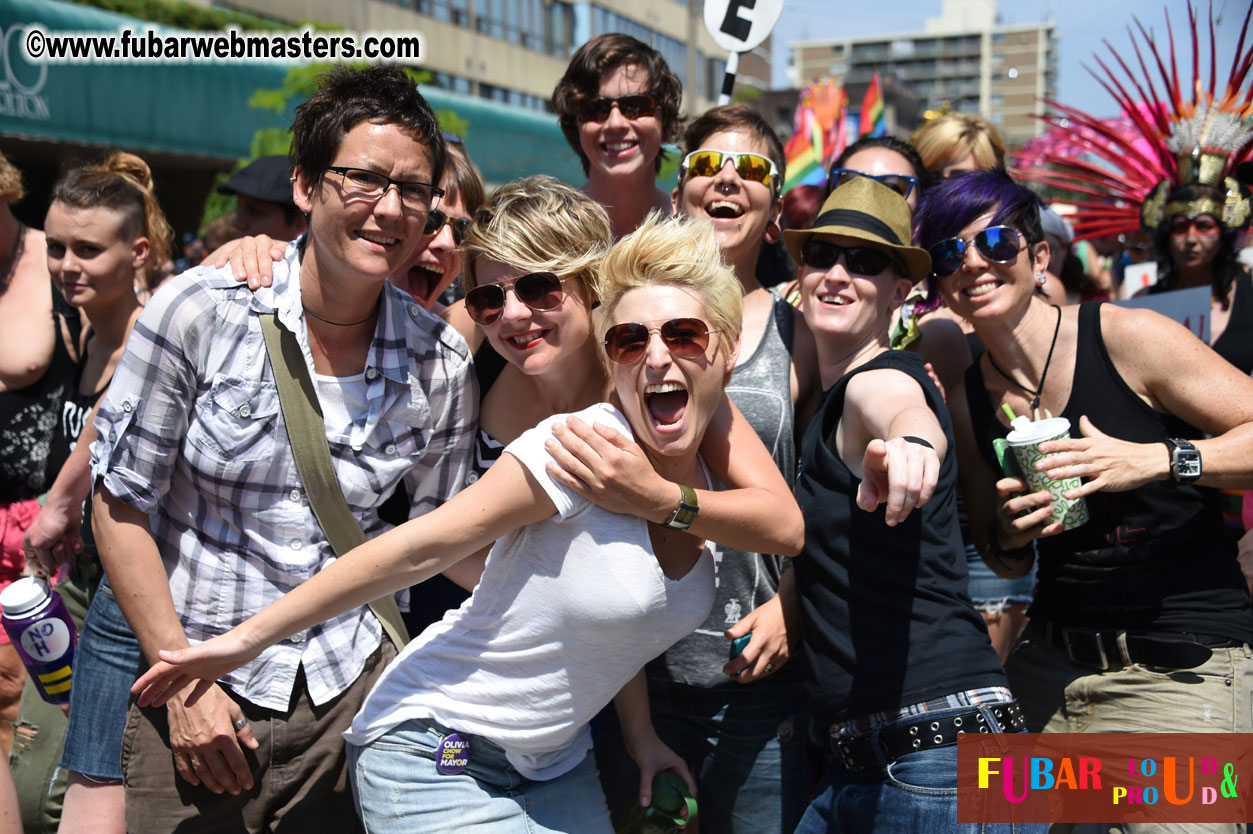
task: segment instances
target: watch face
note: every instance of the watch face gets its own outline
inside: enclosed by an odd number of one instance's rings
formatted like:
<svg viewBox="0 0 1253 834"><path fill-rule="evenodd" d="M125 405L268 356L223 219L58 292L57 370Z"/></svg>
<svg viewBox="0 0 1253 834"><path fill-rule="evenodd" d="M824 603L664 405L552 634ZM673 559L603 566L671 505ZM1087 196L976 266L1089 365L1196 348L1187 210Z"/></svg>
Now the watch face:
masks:
<svg viewBox="0 0 1253 834"><path fill-rule="evenodd" d="M1199 478L1201 474L1201 460L1199 452L1194 449L1187 450L1181 449L1176 452L1175 465L1175 477L1182 479L1192 479Z"/></svg>

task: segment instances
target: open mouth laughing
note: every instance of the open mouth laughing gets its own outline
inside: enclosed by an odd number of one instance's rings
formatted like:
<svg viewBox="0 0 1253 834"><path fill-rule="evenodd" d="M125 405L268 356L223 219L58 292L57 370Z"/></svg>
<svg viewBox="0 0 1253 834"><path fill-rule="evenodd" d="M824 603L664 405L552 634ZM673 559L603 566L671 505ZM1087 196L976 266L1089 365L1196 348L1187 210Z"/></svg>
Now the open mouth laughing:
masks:
<svg viewBox="0 0 1253 834"><path fill-rule="evenodd" d="M661 431L677 431L682 427L683 419L686 413L689 397L688 391L681 383L668 381L659 383L649 383L643 391L647 410L655 426Z"/></svg>

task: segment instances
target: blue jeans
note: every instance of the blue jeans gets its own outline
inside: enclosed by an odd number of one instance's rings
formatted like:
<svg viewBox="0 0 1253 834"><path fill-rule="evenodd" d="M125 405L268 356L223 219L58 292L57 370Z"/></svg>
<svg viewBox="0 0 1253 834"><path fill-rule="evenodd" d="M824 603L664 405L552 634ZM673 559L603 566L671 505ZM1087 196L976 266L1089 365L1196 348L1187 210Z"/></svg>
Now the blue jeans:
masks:
<svg viewBox="0 0 1253 834"><path fill-rule="evenodd" d="M76 649L68 728L60 767L98 779L122 781L121 751L131 686L144 665L140 647L117 603L107 580L102 581L92 601Z"/></svg>
<svg viewBox="0 0 1253 834"><path fill-rule="evenodd" d="M796 834L895 834L900 831L930 834L973 834L980 832L1046 834L1048 824L1029 824L957 823L956 818L957 792L957 747L953 745L908 754L882 768L850 772L836 758L796 830ZM924 719L962 713L969 707L927 713ZM990 727L996 730L999 726L989 707L982 710ZM920 718L916 717L902 723L916 723Z"/></svg>
<svg viewBox="0 0 1253 834"><path fill-rule="evenodd" d="M445 834L452 831L467 834L612 834L608 811L590 752L576 768L552 780L534 781L524 778L507 762L503 748L479 736L470 736L470 764L462 773L443 775L435 768L436 749L448 730L431 722L413 720L400 725L364 747L347 744L349 771L358 810L368 834Z"/></svg>

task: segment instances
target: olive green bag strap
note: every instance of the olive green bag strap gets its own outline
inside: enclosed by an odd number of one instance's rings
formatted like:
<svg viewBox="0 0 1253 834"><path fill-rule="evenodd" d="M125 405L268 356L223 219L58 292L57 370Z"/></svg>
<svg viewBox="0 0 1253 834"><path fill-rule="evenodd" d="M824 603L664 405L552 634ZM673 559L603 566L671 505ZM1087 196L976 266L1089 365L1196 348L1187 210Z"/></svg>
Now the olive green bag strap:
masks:
<svg viewBox="0 0 1253 834"><path fill-rule="evenodd" d="M265 314L260 318L293 457L315 516L337 555L341 556L366 540L361 528L348 506L334 472L322 415L312 380L294 333L279 324L274 314ZM370 603L369 607L381 623L387 635L399 650L409 641L408 633L394 597L389 594Z"/></svg>

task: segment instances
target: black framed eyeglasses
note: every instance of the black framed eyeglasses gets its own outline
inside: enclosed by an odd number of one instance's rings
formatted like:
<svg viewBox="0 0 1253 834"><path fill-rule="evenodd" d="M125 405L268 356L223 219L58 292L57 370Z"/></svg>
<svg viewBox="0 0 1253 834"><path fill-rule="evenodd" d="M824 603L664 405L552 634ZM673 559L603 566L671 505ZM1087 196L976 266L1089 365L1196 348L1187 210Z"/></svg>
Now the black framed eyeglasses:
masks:
<svg viewBox="0 0 1253 834"><path fill-rule="evenodd" d="M917 185L919 179L914 176L895 174L874 175L854 169L832 167L828 174L828 191L833 191L837 188L859 177L866 177L874 180L890 188L907 199Z"/></svg>
<svg viewBox="0 0 1253 834"><path fill-rule="evenodd" d="M869 246L844 246L811 236L803 245L801 251L801 259L803 264L808 267L825 271L831 269L838 261L842 254L845 259L845 267L851 273L867 276L878 276L894 262L892 256L883 250Z"/></svg>
<svg viewBox="0 0 1253 834"><path fill-rule="evenodd" d="M464 243L465 237L471 222L468 218L452 218L438 209L432 208L428 213L423 233L427 237L432 237L438 234L445 224L450 227L455 245L460 246Z"/></svg>
<svg viewBox="0 0 1253 834"><path fill-rule="evenodd" d="M1022 247L1022 236L1018 231L1010 227L1001 225L987 228L976 233L967 240L955 237L943 240L929 247L933 274L941 278L952 274L962 267L965 261L969 248L972 243L981 256L988 261L1002 264L1014 261Z"/></svg>
<svg viewBox="0 0 1253 834"><path fill-rule="evenodd" d="M720 172L728 160L732 161L738 175L745 181L754 181L772 187L778 184L778 170L773 160L759 154L748 152L739 153L709 148L702 148L691 152L684 156L680 165L681 174L702 177L714 177Z"/></svg>
<svg viewBox="0 0 1253 834"><path fill-rule="evenodd" d="M597 97L586 100L580 106L581 121L603 122L609 119L612 108L616 105L622 116L629 120L655 115L658 106L656 98L650 94L634 94L614 98L608 97Z"/></svg>
<svg viewBox="0 0 1253 834"><path fill-rule="evenodd" d="M519 300L533 310L543 312L552 310L560 305L564 296L564 279L550 272L537 272L522 275L512 280L479 285L468 291L465 296L466 308L471 318L480 325L492 325L502 314L505 306L507 290L512 289Z"/></svg>
<svg viewBox="0 0 1253 834"><path fill-rule="evenodd" d="M627 365L640 361L646 355L651 333L657 332L673 357L692 358L703 355L708 348L710 335L718 332L698 318L676 318L661 323L653 322L635 322L618 324L607 330L603 342L608 358L615 363Z"/></svg>
<svg viewBox="0 0 1253 834"><path fill-rule="evenodd" d="M381 199L390 187L395 186L404 207L416 211L430 211L437 203L438 199L444 195L444 190L430 183L394 179L380 173L359 168L339 166L329 166L325 172L339 175L342 179L345 196L375 201Z"/></svg>

